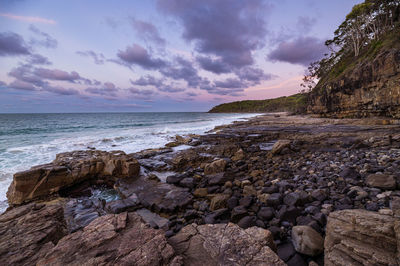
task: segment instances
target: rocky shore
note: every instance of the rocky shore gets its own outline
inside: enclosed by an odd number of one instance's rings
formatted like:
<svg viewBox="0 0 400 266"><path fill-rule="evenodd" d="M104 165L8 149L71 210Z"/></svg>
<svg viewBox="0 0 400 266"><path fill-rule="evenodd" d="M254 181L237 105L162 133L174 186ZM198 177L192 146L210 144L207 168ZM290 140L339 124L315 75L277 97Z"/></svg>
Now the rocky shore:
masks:
<svg viewBox="0 0 400 266"><path fill-rule="evenodd" d="M54 161L16 174L7 194L10 207L0 218L0 265L109 265L364 265L400 265L400 123L396 120L376 119L324 119L307 116L291 116L281 113L264 115L249 120L219 127L211 133L204 135L179 136L165 147L129 154L123 152L79 151L59 154Z"/></svg>

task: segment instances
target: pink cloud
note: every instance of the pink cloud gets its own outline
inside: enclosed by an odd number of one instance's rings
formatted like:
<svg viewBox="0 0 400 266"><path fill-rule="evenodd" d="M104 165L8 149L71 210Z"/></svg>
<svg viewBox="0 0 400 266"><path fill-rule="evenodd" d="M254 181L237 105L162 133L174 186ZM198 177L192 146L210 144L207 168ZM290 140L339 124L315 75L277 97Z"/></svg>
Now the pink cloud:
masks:
<svg viewBox="0 0 400 266"><path fill-rule="evenodd" d="M0 16L16 20L24 21L32 23L36 22L39 23L52 24L56 24L56 21L54 20L38 17L28 16L23 16L7 13L0 13Z"/></svg>

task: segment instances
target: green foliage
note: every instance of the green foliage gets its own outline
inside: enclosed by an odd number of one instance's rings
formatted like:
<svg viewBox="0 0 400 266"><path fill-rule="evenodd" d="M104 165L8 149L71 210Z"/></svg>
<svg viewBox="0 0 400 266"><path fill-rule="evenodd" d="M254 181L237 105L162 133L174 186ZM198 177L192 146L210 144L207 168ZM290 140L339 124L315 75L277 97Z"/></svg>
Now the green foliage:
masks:
<svg viewBox="0 0 400 266"><path fill-rule="evenodd" d="M308 95L303 93L299 93L291 96L275 98L276 99L256 100L250 100L240 101L222 104L214 107L208 112L215 113L252 113L275 112L280 112L284 111L296 113L304 113L306 110L308 100Z"/></svg>

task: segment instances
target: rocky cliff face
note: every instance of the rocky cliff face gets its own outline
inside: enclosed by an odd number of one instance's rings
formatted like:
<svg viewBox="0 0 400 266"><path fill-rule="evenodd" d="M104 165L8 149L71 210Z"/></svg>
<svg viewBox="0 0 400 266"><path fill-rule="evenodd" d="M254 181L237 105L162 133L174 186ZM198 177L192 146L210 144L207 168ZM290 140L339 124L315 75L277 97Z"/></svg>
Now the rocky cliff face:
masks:
<svg viewBox="0 0 400 266"><path fill-rule="evenodd" d="M361 59L357 60L356 65L336 78L325 81L322 80L312 92L308 112L330 117L356 117L385 116L395 118L400 118L400 49L397 47L387 47L379 52L375 57L371 59L371 55Z"/></svg>

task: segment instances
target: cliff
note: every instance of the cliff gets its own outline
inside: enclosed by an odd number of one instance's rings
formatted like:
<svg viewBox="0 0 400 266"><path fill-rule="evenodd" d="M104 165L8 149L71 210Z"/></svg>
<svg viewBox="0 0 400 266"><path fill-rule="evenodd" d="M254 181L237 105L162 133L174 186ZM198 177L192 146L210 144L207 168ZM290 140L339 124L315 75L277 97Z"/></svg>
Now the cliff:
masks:
<svg viewBox="0 0 400 266"><path fill-rule="evenodd" d="M287 96L272 99L260 100L251 100L239 101L228 103L221 104L212 108L209 112L212 113L235 113L233 112L242 113L244 112L249 113L276 112L281 112L285 111L298 113L306 110L307 99L307 95L299 93L291 96Z"/></svg>
<svg viewBox="0 0 400 266"><path fill-rule="evenodd" d="M400 118L400 31L396 30L385 36L378 41L371 43L357 58L349 57L341 59L327 75L323 76L316 86L310 94L309 104L307 109L309 113L314 113L328 117L336 117L340 118L349 117L358 117L381 116L396 118Z"/></svg>

